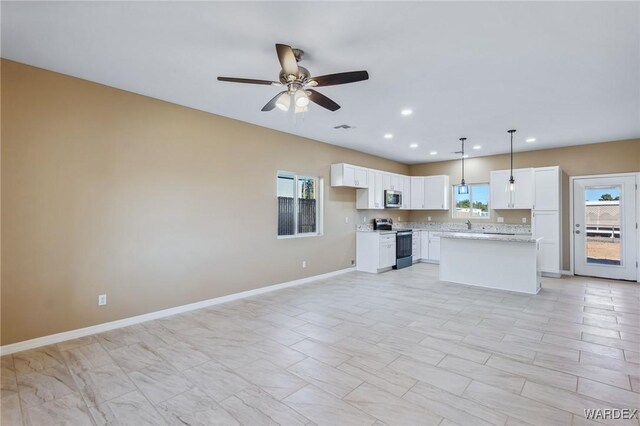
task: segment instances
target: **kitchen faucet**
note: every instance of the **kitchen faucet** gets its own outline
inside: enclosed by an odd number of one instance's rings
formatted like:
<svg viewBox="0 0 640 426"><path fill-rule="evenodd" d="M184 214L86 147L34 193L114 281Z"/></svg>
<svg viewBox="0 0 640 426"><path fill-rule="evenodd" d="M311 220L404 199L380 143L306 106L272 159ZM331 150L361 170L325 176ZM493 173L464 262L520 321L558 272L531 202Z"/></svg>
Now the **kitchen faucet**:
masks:
<svg viewBox="0 0 640 426"><path fill-rule="evenodd" d="M470 220L468 220L466 221L467 229L470 230L471 230L471 228L472 224L471 224Z"/></svg>

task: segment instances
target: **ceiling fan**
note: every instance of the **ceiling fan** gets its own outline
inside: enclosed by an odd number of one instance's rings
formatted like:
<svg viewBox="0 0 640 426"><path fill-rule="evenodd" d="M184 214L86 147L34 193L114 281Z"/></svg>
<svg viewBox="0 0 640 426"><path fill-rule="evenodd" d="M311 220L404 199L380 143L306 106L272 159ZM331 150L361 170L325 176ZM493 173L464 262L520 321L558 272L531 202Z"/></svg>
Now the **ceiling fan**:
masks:
<svg viewBox="0 0 640 426"><path fill-rule="evenodd" d="M287 90L282 91L275 96L263 107L261 111L270 111L277 107L282 110L288 111L293 104L295 112L306 112L309 101L313 102L331 111L337 111L341 106L324 95L314 90L313 87L331 86L356 82L369 79L367 71L355 71L312 77L308 70L297 63L303 59L304 51L282 44L275 44L276 51L282 68L279 75L279 81L275 81L239 78L225 77L217 77L219 81L265 85L286 86Z"/></svg>

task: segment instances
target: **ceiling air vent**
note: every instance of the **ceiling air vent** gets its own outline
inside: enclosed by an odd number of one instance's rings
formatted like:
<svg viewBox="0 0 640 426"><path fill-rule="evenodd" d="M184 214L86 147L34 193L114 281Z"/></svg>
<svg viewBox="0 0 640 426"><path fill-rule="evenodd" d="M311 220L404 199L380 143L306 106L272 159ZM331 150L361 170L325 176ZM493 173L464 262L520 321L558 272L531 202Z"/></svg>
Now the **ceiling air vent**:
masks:
<svg viewBox="0 0 640 426"><path fill-rule="evenodd" d="M349 129L356 128L347 124L340 124L342 125L334 126L334 129L343 129L347 130Z"/></svg>

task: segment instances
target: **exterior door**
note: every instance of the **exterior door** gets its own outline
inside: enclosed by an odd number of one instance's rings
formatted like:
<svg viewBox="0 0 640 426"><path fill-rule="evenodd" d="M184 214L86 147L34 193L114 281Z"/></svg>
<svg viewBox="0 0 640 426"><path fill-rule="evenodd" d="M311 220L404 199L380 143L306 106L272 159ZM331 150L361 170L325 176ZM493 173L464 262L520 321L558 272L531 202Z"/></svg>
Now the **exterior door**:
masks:
<svg viewBox="0 0 640 426"><path fill-rule="evenodd" d="M573 226L575 274L615 279L637 280L637 255L636 205L636 176L608 176L607 177L577 178L573 180L573 201L574 211Z"/></svg>

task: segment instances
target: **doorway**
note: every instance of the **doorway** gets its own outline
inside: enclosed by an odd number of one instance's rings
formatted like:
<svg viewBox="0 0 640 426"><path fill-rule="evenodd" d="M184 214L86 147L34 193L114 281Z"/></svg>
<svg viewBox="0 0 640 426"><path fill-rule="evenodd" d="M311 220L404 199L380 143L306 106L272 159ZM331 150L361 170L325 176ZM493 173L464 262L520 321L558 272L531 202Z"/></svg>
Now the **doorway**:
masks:
<svg viewBox="0 0 640 426"><path fill-rule="evenodd" d="M638 258L636 204L636 175L624 174L573 178L573 216L572 220L574 271L576 275L637 281L637 264Z"/></svg>

